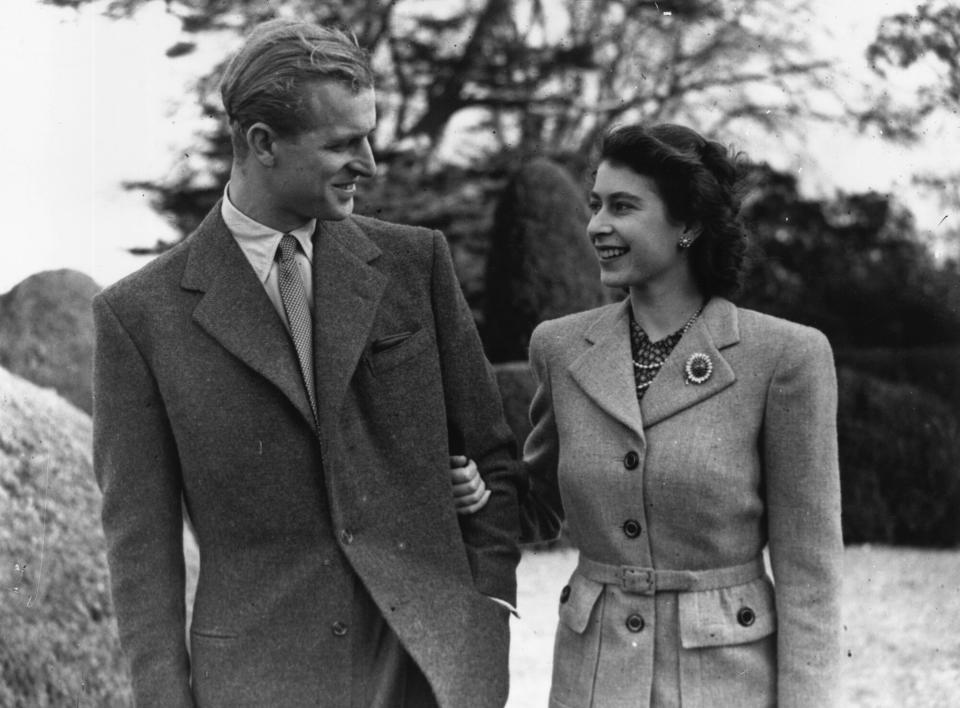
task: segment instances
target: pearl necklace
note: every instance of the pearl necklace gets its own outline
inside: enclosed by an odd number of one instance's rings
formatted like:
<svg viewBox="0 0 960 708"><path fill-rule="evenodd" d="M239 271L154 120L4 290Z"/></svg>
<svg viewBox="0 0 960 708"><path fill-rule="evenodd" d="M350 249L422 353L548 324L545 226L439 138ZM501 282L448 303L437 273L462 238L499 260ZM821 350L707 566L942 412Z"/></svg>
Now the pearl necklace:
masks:
<svg viewBox="0 0 960 708"><path fill-rule="evenodd" d="M700 315L705 307L705 302L698 310L694 312L681 328L677 337L677 343L681 339L685 333L689 330ZM649 364L644 364L634 360L633 363L636 368L643 370L648 370L659 369L666 360L665 358ZM639 385L638 388L649 386L652 382L652 380Z"/></svg>

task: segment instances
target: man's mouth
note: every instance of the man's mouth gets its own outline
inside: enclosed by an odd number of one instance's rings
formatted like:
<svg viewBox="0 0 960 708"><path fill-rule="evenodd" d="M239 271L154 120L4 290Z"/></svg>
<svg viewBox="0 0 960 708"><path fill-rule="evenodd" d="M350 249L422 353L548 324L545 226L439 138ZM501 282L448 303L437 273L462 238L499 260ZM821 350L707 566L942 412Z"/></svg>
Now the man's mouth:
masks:
<svg viewBox="0 0 960 708"><path fill-rule="evenodd" d="M349 182L345 183L341 183L331 185L336 189L346 193L353 194L356 190L357 182Z"/></svg>
<svg viewBox="0 0 960 708"><path fill-rule="evenodd" d="M596 250L601 261L611 260L622 256L629 252L629 248L609 246L595 246Z"/></svg>

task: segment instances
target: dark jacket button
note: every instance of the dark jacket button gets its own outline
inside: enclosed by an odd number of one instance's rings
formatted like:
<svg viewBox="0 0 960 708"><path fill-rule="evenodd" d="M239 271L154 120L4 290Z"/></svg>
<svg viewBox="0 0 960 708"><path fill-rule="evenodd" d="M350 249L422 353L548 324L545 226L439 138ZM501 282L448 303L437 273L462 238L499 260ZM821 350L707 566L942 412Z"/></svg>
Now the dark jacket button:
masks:
<svg viewBox="0 0 960 708"><path fill-rule="evenodd" d="M744 627L749 627L754 623L756 616L754 611L749 607L742 607L737 613L737 619L740 625Z"/></svg>
<svg viewBox="0 0 960 708"><path fill-rule="evenodd" d="M571 586L567 585L562 588L560 595L560 602L565 603L569 598L571 591L570 587Z"/></svg>
<svg viewBox="0 0 960 708"><path fill-rule="evenodd" d="M336 621L331 625L331 629L333 634L338 637L342 637L346 635L348 630L347 626L344 622Z"/></svg>
<svg viewBox="0 0 960 708"><path fill-rule="evenodd" d="M642 617L638 614L631 614L627 619L625 624L628 630L635 633L641 632L645 628L645 623Z"/></svg>
<svg viewBox="0 0 960 708"><path fill-rule="evenodd" d="M639 456L636 451L630 450L624 457L623 463L626 469L631 470L635 470L639 465Z"/></svg>
<svg viewBox="0 0 960 708"><path fill-rule="evenodd" d="M627 519L622 526L623 533L629 538L636 538L642 533L642 528L639 522L633 519Z"/></svg>

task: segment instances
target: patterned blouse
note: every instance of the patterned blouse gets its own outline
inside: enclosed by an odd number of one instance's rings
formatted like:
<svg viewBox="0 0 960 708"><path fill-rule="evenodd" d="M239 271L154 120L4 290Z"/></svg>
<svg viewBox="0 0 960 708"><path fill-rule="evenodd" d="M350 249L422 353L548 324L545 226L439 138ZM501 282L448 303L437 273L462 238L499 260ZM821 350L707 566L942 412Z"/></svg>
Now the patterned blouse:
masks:
<svg viewBox="0 0 960 708"><path fill-rule="evenodd" d="M630 335L637 396L640 401L662 366L674 348L699 315L703 308L701 307L680 329L656 342L652 342L644 330L635 320L632 308L628 308L630 320Z"/></svg>

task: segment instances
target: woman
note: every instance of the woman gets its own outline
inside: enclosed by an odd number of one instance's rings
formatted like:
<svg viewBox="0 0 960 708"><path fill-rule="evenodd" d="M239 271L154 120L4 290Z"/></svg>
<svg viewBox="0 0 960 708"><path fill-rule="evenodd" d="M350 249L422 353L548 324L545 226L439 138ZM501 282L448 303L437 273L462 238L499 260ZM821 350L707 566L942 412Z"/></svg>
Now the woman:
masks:
<svg viewBox="0 0 960 708"><path fill-rule="evenodd" d="M746 235L738 219L735 163L723 146L679 125L618 127L605 136L591 196L588 235L598 256L602 283L629 291L624 301L540 324L530 339L530 363L538 385L531 406L532 429L523 453L531 484L524 507L525 541L553 538L565 518L570 539L580 552L578 567L560 594L550 705L558 708L664 706L829 706L836 703L839 654L839 594L842 551L836 436L836 381L831 349L823 334L813 329L737 307L728 300L741 281ZM775 585L765 572L761 551L767 546Z"/></svg>

